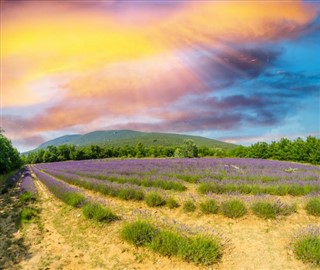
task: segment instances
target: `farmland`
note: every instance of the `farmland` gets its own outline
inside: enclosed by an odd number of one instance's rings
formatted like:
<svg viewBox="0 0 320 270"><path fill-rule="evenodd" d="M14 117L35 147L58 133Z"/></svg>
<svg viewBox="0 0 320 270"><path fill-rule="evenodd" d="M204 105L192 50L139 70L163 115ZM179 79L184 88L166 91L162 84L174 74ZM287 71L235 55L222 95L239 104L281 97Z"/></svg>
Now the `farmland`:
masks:
<svg viewBox="0 0 320 270"><path fill-rule="evenodd" d="M320 166L256 159L218 159L202 158L198 159L116 159L72 161L37 164L30 166L24 171L16 189L20 203L22 230L17 234L24 238L24 247L14 265L27 269L111 269L256 269L312 269L319 263L319 255L304 251L305 241L319 242L320 206ZM2 256L1 263L10 269L14 266Z"/></svg>

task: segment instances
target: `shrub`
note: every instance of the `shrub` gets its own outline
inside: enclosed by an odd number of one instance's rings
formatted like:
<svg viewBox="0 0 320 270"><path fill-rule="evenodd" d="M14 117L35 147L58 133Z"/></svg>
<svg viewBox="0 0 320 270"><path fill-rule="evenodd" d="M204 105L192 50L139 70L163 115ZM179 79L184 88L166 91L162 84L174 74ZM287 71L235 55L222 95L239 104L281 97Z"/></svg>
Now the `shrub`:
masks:
<svg viewBox="0 0 320 270"><path fill-rule="evenodd" d="M84 202L85 198L83 195L75 192L67 192L69 193L65 193L62 195L62 199L65 203L74 207L80 207L83 202Z"/></svg>
<svg viewBox="0 0 320 270"><path fill-rule="evenodd" d="M205 201L201 203L200 204L200 208L203 213L208 214L214 214L218 212L218 206L215 200L211 199Z"/></svg>
<svg viewBox="0 0 320 270"><path fill-rule="evenodd" d="M146 204L151 207L156 207L165 205L166 201L162 198L162 196L158 194L153 192L154 193L150 193L146 195L145 200Z"/></svg>
<svg viewBox="0 0 320 270"><path fill-rule="evenodd" d="M171 209L178 208L180 206L178 202L173 198L169 198L166 203L167 206Z"/></svg>
<svg viewBox="0 0 320 270"><path fill-rule="evenodd" d="M309 200L306 205L306 209L308 214L316 216L320 216L320 199L318 198L313 198Z"/></svg>
<svg viewBox="0 0 320 270"><path fill-rule="evenodd" d="M145 246L165 256L177 256L186 261L196 263L194 264L209 265L217 262L222 257L222 247L217 239L212 239L207 236L196 236L188 237L172 229L164 230L158 230L146 221L139 220L132 223L125 224L121 232L121 238L137 246Z"/></svg>
<svg viewBox="0 0 320 270"><path fill-rule="evenodd" d="M128 223L124 225L121 231L121 237L128 242L135 245L136 246L143 246L151 242L156 232L156 230L152 225L145 221L139 220L132 223Z"/></svg>
<svg viewBox="0 0 320 270"><path fill-rule="evenodd" d="M138 201L143 200L144 196L144 193L142 191L133 189L134 188L123 188L125 189L121 189L117 195L117 197L118 197L124 200L136 200Z"/></svg>
<svg viewBox="0 0 320 270"><path fill-rule="evenodd" d="M194 175L180 174L176 174L174 175L177 179L178 178L190 183L197 183L200 178L202 178L202 176L200 175Z"/></svg>
<svg viewBox="0 0 320 270"><path fill-rule="evenodd" d="M279 212L279 207L278 209L277 204L269 202L264 201L262 202L255 202L252 206L251 208L254 214L259 217L261 218L268 219L275 219Z"/></svg>
<svg viewBox="0 0 320 270"><path fill-rule="evenodd" d="M188 200L184 203L183 208L184 212L194 212L196 208L196 207L193 201L192 200Z"/></svg>
<svg viewBox="0 0 320 270"><path fill-rule="evenodd" d="M150 248L159 253L162 255L169 256L176 256L179 250L179 248L183 243L186 240L182 236L177 233L173 231L159 231L154 237L151 243L150 244Z"/></svg>
<svg viewBox="0 0 320 270"><path fill-rule="evenodd" d="M171 181L157 180L159 181L152 181L154 182L154 186L158 187L162 189L169 190L183 191L187 189L182 183Z"/></svg>
<svg viewBox="0 0 320 270"><path fill-rule="evenodd" d="M206 194L210 192L214 193L218 193L217 190L217 186L213 183L207 183L206 182L199 184L199 187L198 185L197 191L202 194Z"/></svg>
<svg viewBox="0 0 320 270"><path fill-rule="evenodd" d="M86 218L96 220L100 222L110 222L120 218L116 215L109 209L100 205L101 204L95 203L87 203L83 208L83 213Z"/></svg>
<svg viewBox="0 0 320 270"><path fill-rule="evenodd" d="M297 239L294 244L294 252L298 259L300 259L305 262L310 263L312 263L316 265L320 265L320 237L318 236L306 235Z"/></svg>
<svg viewBox="0 0 320 270"><path fill-rule="evenodd" d="M208 237L202 236L194 236L196 237L186 239L181 243L179 248L178 255L180 257L184 260L189 262L193 262L196 264L206 265L210 265L217 262L221 258L222 254L221 246L217 240Z"/></svg>
<svg viewBox="0 0 320 270"><path fill-rule="evenodd" d="M36 197L33 193L29 192L25 192L21 194L19 199L22 204L23 202L23 204L27 202L34 202L36 199Z"/></svg>
<svg viewBox="0 0 320 270"><path fill-rule="evenodd" d="M286 216L291 214L295 212L297 212L297 204L295 203L290 205L281 203L279 209L279 214L282 215Z"/></svg>
<svg viewBox="0 0 320 270"><path fill-rule="evenodd" d="M224 202L221 204L221 211L226 217L233 218L238 218L244 216L247 212L247 210L245 204L240 200L236 199L232 199Z"/></svg>

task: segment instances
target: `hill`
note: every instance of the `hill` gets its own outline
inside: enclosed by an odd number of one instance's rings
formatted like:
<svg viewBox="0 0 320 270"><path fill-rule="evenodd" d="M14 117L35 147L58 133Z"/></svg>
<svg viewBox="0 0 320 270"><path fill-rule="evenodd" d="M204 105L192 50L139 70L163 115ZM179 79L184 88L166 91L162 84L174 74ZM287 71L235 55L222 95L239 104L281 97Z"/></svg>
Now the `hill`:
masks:
<svg viewBox="0 0 320 270"><path fill-rule="evenodd" d="M114 146L135 145L139 142L146 146L178 146L182 144L185 139L193 139L197 146L206 146L210 148L217 148L230 149L236 147L236 145L215 140L199 136L183 135L179 134L165 133L153 133L143 132L128 130L112 130L110 131L96 131L81 135L78 134L62 136L44 143L35 149L45 148L50 145L55 146L63 144L73 144L77 146L93 145L91 144Z"/></svg>

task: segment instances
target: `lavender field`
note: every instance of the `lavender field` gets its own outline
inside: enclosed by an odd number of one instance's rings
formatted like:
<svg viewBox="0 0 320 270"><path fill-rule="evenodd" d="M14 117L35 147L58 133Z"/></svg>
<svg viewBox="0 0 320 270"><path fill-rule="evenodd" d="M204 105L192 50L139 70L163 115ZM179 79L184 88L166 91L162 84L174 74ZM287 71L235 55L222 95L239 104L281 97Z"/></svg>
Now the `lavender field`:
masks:
<svg viewBox="0 0 320 270"><path fill-rule="evenodd" d="M61 265L55 260L49 262L52 266L72 269L80 263L74 248L88 252L89 256L82 260L80 269L101 269L96 266L102 264L104 269L205 269L213 265L218 269L238 269L261 265L267 269L306 269L319 265L319 257L313 247L319 242L320 194L320 167L306 164L254 159L195 158L191 159L113 159L73 161L35 164L26 168L19 182L20 193L27 199L34 198L33 202L25 206L42 219L51 232L54 227L55 238L63 238L70 254L75 256L72 262L66 257ZM46 247L52 247L52 237L42 239ZM86 245L82 241L83 235L86 235Z"/></svg>
<svg viewBox="0 0 320 270"><path fill-rule="evenodd" d="M120 188L124 186L137 190L141 190L150 191L171 190L179 192L188 192L188 187L191 183L195 185L199 194L248 194L257 195L266 194L283 196L286 195L298 196L319 194L320 188L320 167L316 166L275 161L252 159L204 159L155 159L97 160L75 161L41 164L36 165L37 169L44 171L65 181L70 180L97 185L112 186L115 188Z"/></svg>

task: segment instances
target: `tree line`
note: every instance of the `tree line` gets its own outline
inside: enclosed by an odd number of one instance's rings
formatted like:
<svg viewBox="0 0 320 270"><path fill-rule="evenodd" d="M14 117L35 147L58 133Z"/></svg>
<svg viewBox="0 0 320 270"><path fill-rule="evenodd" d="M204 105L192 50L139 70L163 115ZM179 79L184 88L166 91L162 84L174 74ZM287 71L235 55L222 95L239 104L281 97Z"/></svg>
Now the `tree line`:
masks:
<svg viewBox="0 0 320 270"><path fill-rule="evenodd" d="M134 146L127 145L116 147L93 145L82 147L71 145L49 146L45 149L40 149L37 151L29 153L24 159L24 162L30 164L34 163L49 162L72 160L95 159L102 158L143 158L148 157L152 158L167 157L187 158L198 157L232 157L255 158L281 160L304 162L315 164L320 164L320 139L310 136L305 140L298 138L295 140L291 140L284 138L277 142L265 143L267 142L259 142L249 146L239 146L230 150L226 150L219 148L211 148L203 146L199 147L191 140L187 140L180 146L144 146L141 142Z"/></svg>
<svg viewBox="0 0 320 270"><path fill-rule="evenodd" d="M97 159L102 158L139 158L152 157L156 158L167 157L198 157L202 150L196 146L192 140L186 140L183 145L179 147L175 146L145 146L140 142L135 146L124 145L119 147L94 145L86 146L65 145L53 146L49 146L45 149L40 149L34 152L31 152L24 157L24 161L29 164L45 162L51 162L71 160Z"/></svg>
<svg viewBox="0 0 320 270"><path fill-rule="evenodd" d="M311 163L312 164L320 164L320 139L310 136L304 140L300 138L292 140L283 137L280 141L268 143L264 142L258 142L250 146L238 146L230 150L226 150L219 148L211 148L203 146L199 147L191 140L187 140L180 146L144 146L141 142L134 146L125 145L117 147L93 145L83 147L72 145L49 146L45 149L41 149L31 152L26 155L19 155L19 152L13 147L11 142L0 131L0 176L20 168L24 164L28 164L75 160L107 158L152 158L171 157L182 158L205 157L232 157L255 158L281 160Z"/></svg>
<svg viewBox="0 0 320 270"><path fill-rule="evenodd" d="M299 137L295 140L291 140L284 138L277 142L274 141L270 143L262 142L258 142L250 146L245 147L243 146L239 146L229 152L229 155L234 157L255 158L267 159L282 160L290 161L303 162L314 164L320 164L320 139L312 136L308 136L305 141Z"/></svg>

